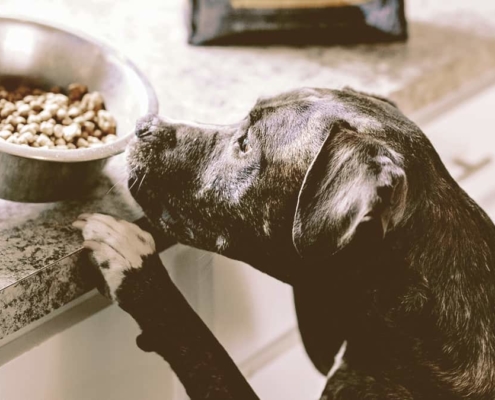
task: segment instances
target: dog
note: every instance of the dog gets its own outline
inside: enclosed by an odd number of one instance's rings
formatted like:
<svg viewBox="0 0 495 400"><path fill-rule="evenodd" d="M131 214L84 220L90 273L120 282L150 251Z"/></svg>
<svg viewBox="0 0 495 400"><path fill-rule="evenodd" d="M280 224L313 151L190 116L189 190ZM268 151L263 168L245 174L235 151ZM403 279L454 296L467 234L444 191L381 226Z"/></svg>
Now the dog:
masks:
<svg viewBox="0 0 495 400"><path fill-rule="evenodd" d="M155 229L181 243L240 260L292 286L301 336L309 357L322 375L332 371L320 400L495 400L495 227L487 215L453 180L426 136L388 100L349 89L339 90L306 88L259 100L245 119L236 124L221 126L174 121L151 114L137 122L135 138L128 148L129 188ZM160 261L152 235L131 223L100 214L84 214L73 224L82 231L86 246L103 280L100 288L136 320L143 331L136 341L140 349L159 353L173 368L192 399L254 399L258 398L231 359L174 285ZM335 356L345 350L341 364L333 368Z"/></svg>

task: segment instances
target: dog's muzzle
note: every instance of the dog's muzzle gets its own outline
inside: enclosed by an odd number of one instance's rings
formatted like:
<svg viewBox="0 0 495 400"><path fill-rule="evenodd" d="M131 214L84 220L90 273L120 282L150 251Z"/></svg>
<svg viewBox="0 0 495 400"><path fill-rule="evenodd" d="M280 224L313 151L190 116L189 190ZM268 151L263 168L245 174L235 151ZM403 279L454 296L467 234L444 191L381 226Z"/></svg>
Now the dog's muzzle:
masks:
<svg viewBox="0 0 495 400"><path fill-rule="evenodd" d="M169 148L175 147L177 141L175 124L172 121L154 114L148 114L138 119L135 129L135 136L141 140L147 140L159 137L161 143L166 143Z"/></svg>

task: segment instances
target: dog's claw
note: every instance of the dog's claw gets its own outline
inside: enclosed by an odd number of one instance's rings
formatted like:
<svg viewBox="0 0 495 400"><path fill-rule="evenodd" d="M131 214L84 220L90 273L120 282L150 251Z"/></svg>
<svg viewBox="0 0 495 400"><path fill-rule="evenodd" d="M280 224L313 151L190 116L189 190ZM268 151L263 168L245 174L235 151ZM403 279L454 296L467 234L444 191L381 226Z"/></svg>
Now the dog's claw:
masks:
<svg viewBox="0 0 495 400"><path fill-rule="evenodd" d="M72 223L72 226L78 229L82 230L86 224L86 221L78 220L77 220Z"/></svg>
<svg viewBox="0 0 495 400"><path fill-rule="evenodd" d="M97 242L92 240L87 240L83 242L83 247L89 250L95 251L99 250L101 246L100 243Z"/></svg>

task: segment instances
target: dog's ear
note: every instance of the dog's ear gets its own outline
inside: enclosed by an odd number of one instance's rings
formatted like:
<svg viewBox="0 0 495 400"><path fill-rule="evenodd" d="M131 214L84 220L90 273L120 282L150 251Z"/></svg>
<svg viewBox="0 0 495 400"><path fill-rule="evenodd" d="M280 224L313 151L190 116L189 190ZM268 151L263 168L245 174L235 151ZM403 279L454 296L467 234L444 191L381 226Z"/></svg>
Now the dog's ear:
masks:
<svg viewBox="0 0 495 400"><path fill-rule="evenodd" d="M407 188L406 177L402 168L400 156L372 137L359 134L344 122L338 122L333 125L332 129L306 173L299 195L293 226L293 242L299 254L303 257L324 257L333 254L348 244L354 236L359 225L364 222L376 222L381 235L385 235L386 231L397 223L404 213Z"/></svg>

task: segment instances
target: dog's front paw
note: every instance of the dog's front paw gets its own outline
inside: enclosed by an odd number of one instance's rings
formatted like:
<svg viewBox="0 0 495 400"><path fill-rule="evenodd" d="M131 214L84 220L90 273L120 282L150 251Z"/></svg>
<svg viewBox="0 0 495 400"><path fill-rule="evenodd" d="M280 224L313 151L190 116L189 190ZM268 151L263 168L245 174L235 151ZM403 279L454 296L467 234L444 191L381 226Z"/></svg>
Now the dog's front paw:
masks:
<svg viewBox="0 0 495 400"><path fill-rule="evenodd" d="M126 271L140 269L143 264L143 258L155 252L155 242L150 233L144 231L136 225L123 220L118 220L111 216L100 214L81 214L73 224L76 228L81 229L84 240L84 247L92 251L92 258L98 266L103 277L108 287L109 294L113 300L117 300L116 294L124 279Z"/></svg>

